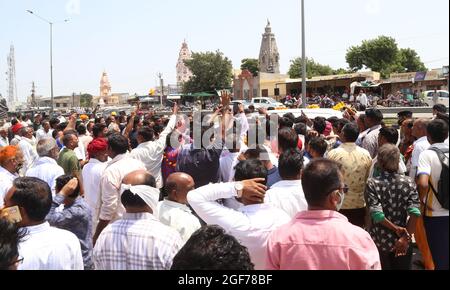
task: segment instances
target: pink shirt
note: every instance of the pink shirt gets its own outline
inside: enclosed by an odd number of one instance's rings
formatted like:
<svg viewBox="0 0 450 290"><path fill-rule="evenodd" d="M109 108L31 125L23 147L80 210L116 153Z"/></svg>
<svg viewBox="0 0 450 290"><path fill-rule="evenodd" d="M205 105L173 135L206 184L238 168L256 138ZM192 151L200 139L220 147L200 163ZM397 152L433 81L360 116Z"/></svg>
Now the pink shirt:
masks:
<svg viewBox="0 0 450 290"><path fill-rule="evenodd" d="M267 270L381 270L381 265L378 250L370 235L364 230L349 223L347 218L336 211L308 211L299 213L291 222L284 226L273 232L269 238L267 250L268 251L267 266Z"/></svg>

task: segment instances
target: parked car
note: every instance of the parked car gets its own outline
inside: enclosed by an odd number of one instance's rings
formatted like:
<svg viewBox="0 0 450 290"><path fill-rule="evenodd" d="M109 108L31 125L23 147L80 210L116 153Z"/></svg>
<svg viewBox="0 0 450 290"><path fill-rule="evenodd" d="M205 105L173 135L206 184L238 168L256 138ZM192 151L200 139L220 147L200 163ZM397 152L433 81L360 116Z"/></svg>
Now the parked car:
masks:
<svg viewBox="0 0 450 290"><path fill-rule="evenodd" d="M265 108L267 109L272 108L277 110L284 109L288 109L282 103L278 102L272 98L264 97L260 98L253 98L252 101L252 105L257 109L261 108Z"/></svg>
<svg viewBox="0 0 450 290"><path fill-rule="evenodd" d="M433 100L435 96L435 94L437 94L439 99L438 102L439 104L443 104L448 107L449 105L449 92L444 90L439 90L435 91L428 91L424 92L425 96L425 102L431 107L433 107L435 104Z"/></svg>

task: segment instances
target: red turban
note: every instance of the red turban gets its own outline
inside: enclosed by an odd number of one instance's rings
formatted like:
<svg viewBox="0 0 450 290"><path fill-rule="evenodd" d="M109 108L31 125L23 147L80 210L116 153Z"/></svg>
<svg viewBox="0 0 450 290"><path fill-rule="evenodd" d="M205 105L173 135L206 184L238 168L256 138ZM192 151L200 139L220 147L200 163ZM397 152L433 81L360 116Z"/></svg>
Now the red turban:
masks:
<svg viewBox="0 0 450 290"><path fill-rule="evenodd" d="M104 151L108 149L108 143L107 139L101 138L96 138L98 139L94 139L88 146L87 149L89 156L92 156L99 152Z"/></svg>
<svg viewBox="0 0 450 290"><path fill-rule="evenodd" d="M16 134L20 131L19 130L23 128L23 125L20 123L15 124L17 125L12 126L12 128L11 129L14 134Z"/></svg>

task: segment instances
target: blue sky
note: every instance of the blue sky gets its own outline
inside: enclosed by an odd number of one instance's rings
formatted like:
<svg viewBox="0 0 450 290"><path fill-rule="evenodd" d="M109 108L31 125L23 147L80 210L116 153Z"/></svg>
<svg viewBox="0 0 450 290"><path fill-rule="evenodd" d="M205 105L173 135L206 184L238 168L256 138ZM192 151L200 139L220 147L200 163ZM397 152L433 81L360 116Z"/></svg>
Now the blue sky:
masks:
<svg viewBox="0 0 450 290"><path fill-rule="evenodd" d="M276 35L281 57L281 72L287 72L291 59L301 55L300 0L164 0L0 0L0 73L7 70L6 58L10 44L15 44L18 93L22 100L30 93L31 82L35 80L38 95L49 95L50 89L49 72L49 25L25 12L27 8L55 22L68 18L72 20L68 23L56 24L54 28L54 81L55 95L66 95L75 92L87 92L95 95L99 93L99 82L103 69L108 72L114 93L124 92L144 94L157 84L156 73L162 72L167 83L175 83L175 67L182 41L186 39L191 49L196 52L220 50L232 60L235 68L239 68L241 59L249 57L258 58L261 38L268 17ZM437 68L449 64L449 0L339 0L306 0L307 18L307 55L322 63L330 65L335 68L346 67L345 54L347 48L369 38L384 34L396 38L400 47L410 47L416 49L428 68ZM0 93L5 97L7 84L4 77L0 82Z"/></svg>

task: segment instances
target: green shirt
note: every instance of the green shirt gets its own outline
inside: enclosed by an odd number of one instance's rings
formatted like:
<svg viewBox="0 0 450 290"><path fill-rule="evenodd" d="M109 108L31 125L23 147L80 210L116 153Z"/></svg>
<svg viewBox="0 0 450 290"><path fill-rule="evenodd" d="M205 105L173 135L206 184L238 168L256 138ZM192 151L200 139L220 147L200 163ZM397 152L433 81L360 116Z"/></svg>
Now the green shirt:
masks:
<svg viewBox="0 0 450 290"><path fill-rule="evenodd" d="M66 148L65 148L60 152L58 160L58 165L62 167L63 168L66 175L70 175L74 176L80 173L81 169L79 161L74 151Z"/></svg>

